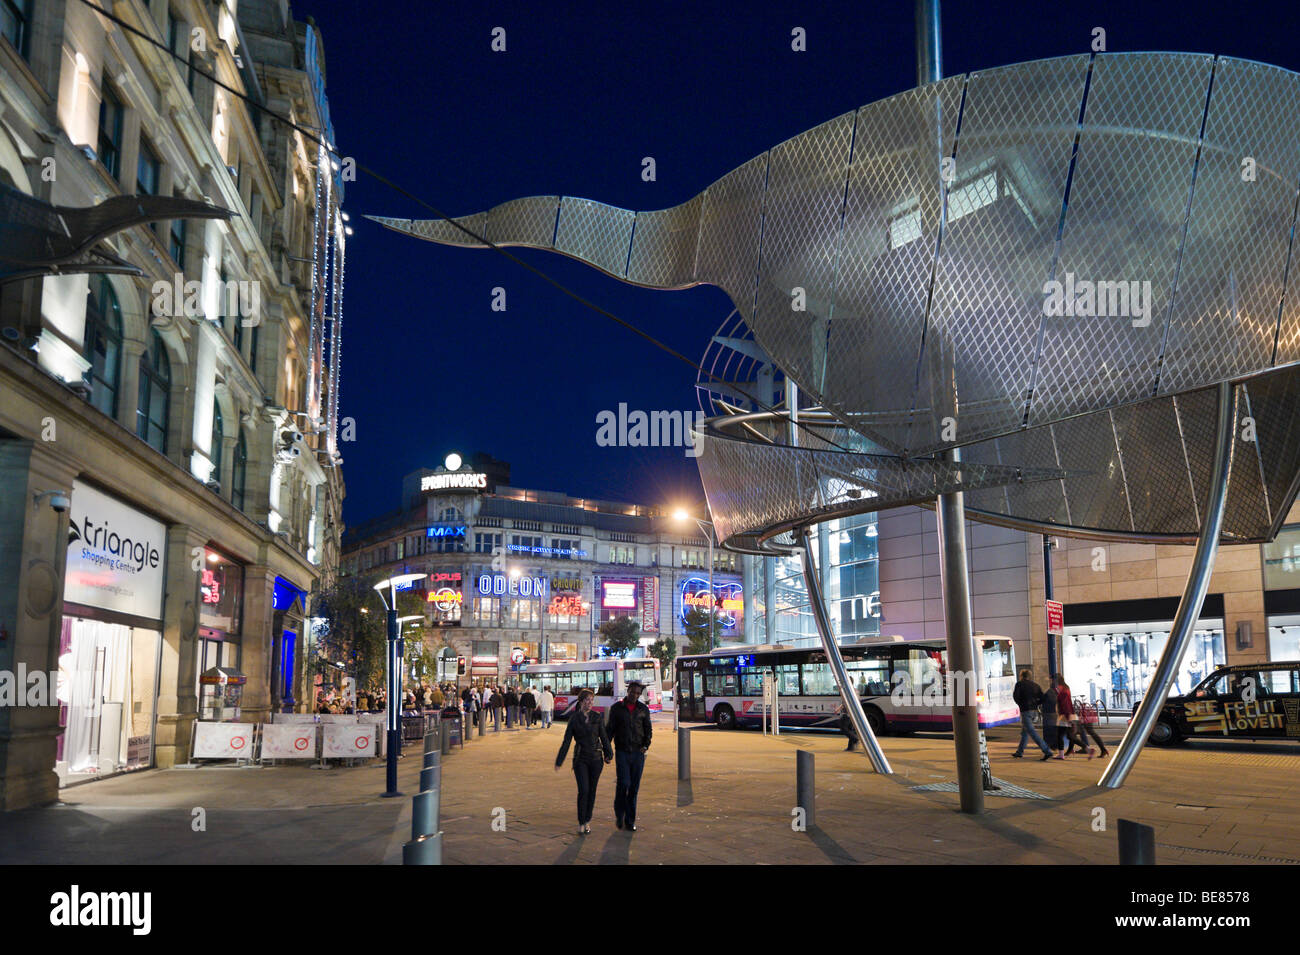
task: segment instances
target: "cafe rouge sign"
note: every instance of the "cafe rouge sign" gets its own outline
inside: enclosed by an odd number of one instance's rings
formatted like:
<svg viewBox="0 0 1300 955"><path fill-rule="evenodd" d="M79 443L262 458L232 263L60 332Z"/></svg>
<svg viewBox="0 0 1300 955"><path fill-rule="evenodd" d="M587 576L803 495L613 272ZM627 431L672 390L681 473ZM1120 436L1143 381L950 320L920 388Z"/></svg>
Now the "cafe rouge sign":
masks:
<svg viewBox="0 0 1300 955"><path fill-rule="evenodd" d="M74 481L71 499L64 599L70 602L156 619L161 617L164 583L164 560L166 529L163 524L82 482Z"/></svg>

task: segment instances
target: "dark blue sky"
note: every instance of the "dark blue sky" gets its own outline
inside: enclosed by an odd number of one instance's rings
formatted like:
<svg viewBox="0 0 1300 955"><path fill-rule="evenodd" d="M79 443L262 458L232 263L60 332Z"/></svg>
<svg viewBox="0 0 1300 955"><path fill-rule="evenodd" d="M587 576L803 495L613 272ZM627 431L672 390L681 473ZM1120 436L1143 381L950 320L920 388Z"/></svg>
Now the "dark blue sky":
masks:
<svg viewBox="0 0 1300 955"><path fill-rule="evenodd" d="M664 5L620 3L413 3L407 0L294 0L296 17L314 16L324 39L332 116L340 149L451 215L471 213L520 196L565 193L642 211L675 206L763 150L834 116L916 85L912 2L737 3ZM514 485L647 503L703 500L696 467L679 449L615 449L596 446L596 413L607 408L695 409L695 372L493 252L444 247L398 235L360 218L364 213L430 219L425 210L365 175L349 185L345 205L355 229L348 252L340 413L357 419L357 441L343 447L349 525L396 506L403 473L441 460L448 450L485 451L512 463ZM942 11L945 74L1089 50L1093 27L1104 27L1110 51L1179 50L1239 56L1300 70L1297 3L947 2ZM529 250L511 250L563 283L696 360L733 306L715 287L667 293L629 287L566 258ZM507 289L508 311L492 312L489 294L496 285ZM507 53L490 52L491 30L507 29ZM807 30L807 53L791 51L791 29ZM641 181L641 159L656 158L657 182Z"/></svg>

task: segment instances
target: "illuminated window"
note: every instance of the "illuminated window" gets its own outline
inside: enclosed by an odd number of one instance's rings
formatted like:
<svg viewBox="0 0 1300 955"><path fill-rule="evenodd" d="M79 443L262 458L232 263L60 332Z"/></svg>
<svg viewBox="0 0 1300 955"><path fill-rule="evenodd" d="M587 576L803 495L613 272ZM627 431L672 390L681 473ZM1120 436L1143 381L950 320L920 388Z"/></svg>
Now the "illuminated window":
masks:
<svg viewBox="0 0 1300 955"><path fill-rule="evenodd" d="M85 356L91 363L91 404L106 415L116 416L117 398L120 379L120 356L122 336L122 321L119 303L106 276L99 276L91 281L91 293L88 299L85 341Z"/></svg>
<svg viewBox="0 0 1300 955"><path fill-rule="evenodd" d="M160 335L154 329L150 347L140 358L137 415L137 435L161 453L166 453L170 379L170 364Z"/></svg>
<svg viewBox="0 0 1300 955"><path fill-rule="evenodd" d="M112 177L116 179L119 175L123 130L124 107L106 84L103 88L100 104L97 155L100 161Z"/></svg>

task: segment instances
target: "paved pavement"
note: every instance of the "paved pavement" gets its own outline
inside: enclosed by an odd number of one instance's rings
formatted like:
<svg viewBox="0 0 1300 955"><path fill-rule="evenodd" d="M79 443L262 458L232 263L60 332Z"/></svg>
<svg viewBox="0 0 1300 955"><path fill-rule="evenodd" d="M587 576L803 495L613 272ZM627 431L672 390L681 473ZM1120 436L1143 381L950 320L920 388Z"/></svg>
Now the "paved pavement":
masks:
<svg viewBox="0 0 1300 955"><path fill-rule="evenodd" d="M660 719L647 761L635 835L615 830L612 817L613 765L601 776L592 835L577 836L573 773L552 769L564 726L476 737L444 761L442 803L445 863L561 863L1113 863L1117 857L1115 830L1121 816L1155 826L1159 863L1300 863L1300 824L1293 811L1300 746L1201 742L1182 749L1145 751L1124 790L1096 790L1101 762L1074 757L1065 761L1011 760L1017 731L992 730L989 747L994 776L1051 799L988 797L985 816L960 815L955 793L913 789L954 779L951 742L943 737L887 737L882 743L897 775L875 776L862 753L845 753L842 737L693 729L693 779L678 783L671 720ZM320 771L302 767L149 771L66 789L60 806L0 815L0 863L396 863L409 833L410 799L383 800L384 766L378 761L368 766ZM818 786L814 825L802 833L793 829L795 751L815 753ZM399 783L408 796L417 789L417 755L402 761ZM204 809L205 831L195 831L195 807ZM1117 738L1121 727L1103 728L1103 737Z"/></svg>

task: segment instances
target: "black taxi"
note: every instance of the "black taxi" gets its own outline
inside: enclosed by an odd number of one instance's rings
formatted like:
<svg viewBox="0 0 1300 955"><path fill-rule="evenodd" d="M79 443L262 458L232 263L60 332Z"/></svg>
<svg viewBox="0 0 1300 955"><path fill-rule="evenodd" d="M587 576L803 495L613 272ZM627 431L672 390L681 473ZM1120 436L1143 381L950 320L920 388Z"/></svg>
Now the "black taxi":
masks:
<svg viewBox="0 0 1300 955"><path fill-rule="evenodd" d="M1226 738L1300 740L1300 661L1229 665L1216 669L1187 695L1168 697L1148 739L1153 745L1168 746L1194 739L1221 739Z"/></svg>

